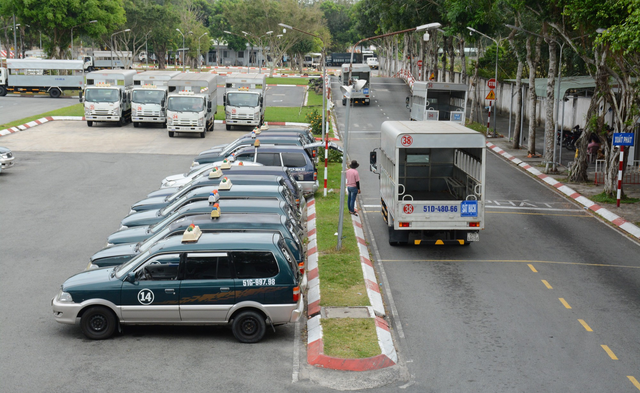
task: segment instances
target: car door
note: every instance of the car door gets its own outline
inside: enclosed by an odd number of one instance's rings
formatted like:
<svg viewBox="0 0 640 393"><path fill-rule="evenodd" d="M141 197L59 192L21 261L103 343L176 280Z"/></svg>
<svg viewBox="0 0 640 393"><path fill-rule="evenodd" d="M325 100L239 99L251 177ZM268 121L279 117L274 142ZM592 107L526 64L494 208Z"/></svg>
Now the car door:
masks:
<svg viewBox="0 0 640 393"><path fill-rule="evenodd" d="M235 287L230 259L227 253L219 252L217 253L188 253L185 259L183 277L180 294L180 313L182 321L196 323L225 322L229 310L235 303Z"/></svg>
<svg viewBox="0 0 640 393"><path fill-rule="evenodd" d="M171 253L152 256L134 271L135 280L124 280L121 291L121 307L123 319L128 323L142 323L155 322L160 323L180 321L179 302L180 281L178 279L178 274L180 262L180 253Z"/></svg>
<svg viewBox="0 0 640 393"><path fill-rule="evenodd" d="M233 262L236 284L236 301L239 303L243 301L253 301L261 303L265 303L265 295L272 292L277 291L275 279L279 271L278 264L272 252L251 251L249 252L233 252Z"/></svg>

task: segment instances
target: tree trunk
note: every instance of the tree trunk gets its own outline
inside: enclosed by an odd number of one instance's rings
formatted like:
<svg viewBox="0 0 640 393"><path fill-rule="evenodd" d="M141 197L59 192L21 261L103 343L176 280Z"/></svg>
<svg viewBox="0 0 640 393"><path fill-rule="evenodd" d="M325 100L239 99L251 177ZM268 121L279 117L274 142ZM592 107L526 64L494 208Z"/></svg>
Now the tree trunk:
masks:
<svg viewBox="0 0 640 393"><path fill-rule="evenodd" d="M449 74L450 74L449 78L451 83L455 83L455 69L454 71L455 65L455 54L454 41L454 37L450 37L449 43L450 55L450 67Z"/></svg>
<svg viewBox="0 0 640 393"><path fill-rule="evenodd" d="M443 44L442 48L443 52L442 57L442 81L446 83L447 67L447 61L448 41L449 41L446 36L443 36Z"/></svg>
<svg viewBox="0 0 640 393"><path fill-rule="evenodd" d="M466 62L465 45L465 40L461 37L458 42L459 42L460 57L461 65L461 83L466 84L467 82L467 66Z"/></svg>
<svg viewBox="0 0 640 393"><path fill-rule="evenodd" d="M432 62L433 60L432 68L434 77L433 79L434 81L438 81L439 72L438 65L438 34L437 30L433 30L431 36L432 44Z"/></svg>
<svg viewBox="0 0 640 393"><path fill-rule="evenodd" d="M535 52L531 45L532 36L528 36L526 41L527 57L527 62L529 69L529 89L528 98L529 102L528 109L529 107L528 137L528 155L531 157L536 155L535 146L536 109L537 99L535 88L536 70L540 57L540 53L539 51L541 38L538 37Z"/></svg>
<svg viewBox="0 0 640 393"><path fill-rule="evenodd" d="M554 115L555 91L555 71L557 66L556 49L556 42L552 39L548 40L549 52L549 61L548 76L546 94L545 117L545 144L544 161L546 162L545 169L545 173L549 173L550 169L550 164L555 171L554 154L555 131Z"/></svg>
<svg viewBox="0 0 640 393"><path fill-rule="evenodd" d="M518 55L518 64L516 80L516 106L517 104L514 130L513 149L520 149L520 143L519 143L521 131L520 125L521 121L522 114L522 76L524 65Z"/></svg>

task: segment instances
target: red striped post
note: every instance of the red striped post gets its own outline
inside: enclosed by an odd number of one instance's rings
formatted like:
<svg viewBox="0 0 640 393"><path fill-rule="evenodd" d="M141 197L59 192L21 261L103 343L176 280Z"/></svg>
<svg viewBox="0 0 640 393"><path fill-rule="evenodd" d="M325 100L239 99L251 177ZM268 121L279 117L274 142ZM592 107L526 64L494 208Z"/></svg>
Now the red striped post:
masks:
<svg viewBox="0 0 640 393"><path fill-rule="evenodd" d="M487 130L487 137L491 136L490 135L490 122L492 107L492 102L490 99L490 104L488 112Z"/></svg>
<svg viewBox="0 0 640 393"><path fill-rule="evenodd" d="M620 145L620 150L619 171L618 174L617 195L617 207L620 207L621 192L622 184L623 162L624 152L624 145Z"/></svg>

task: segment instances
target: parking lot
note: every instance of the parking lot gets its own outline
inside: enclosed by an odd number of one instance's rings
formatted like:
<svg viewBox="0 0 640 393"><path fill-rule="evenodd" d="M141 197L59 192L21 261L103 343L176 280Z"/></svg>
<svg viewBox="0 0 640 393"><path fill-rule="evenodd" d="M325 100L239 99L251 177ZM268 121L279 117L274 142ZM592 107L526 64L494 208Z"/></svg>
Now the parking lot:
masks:
<svg viewBox="0 0 640 393"><path fill-rule="evenodd" d="M263 342L253 345L239 344L226 327L125 327L123 334L106 341L87 341L78 327L55 323L50 302L64 280L85 268L90 256L105 245L107 236L119 228L120 221L129 211L131 205L159 187L164 176L186 171L195 155L211 146L232 141L245 132L216 130L203 139L196 136L169 138L161 128L107 127L87 127L85 122L65 122L55 121L2 138L2 144L11 148L17 157L15 167L0 174L2 201L0 208L4 231L0 243L2 274L0 286L2 325L0 344L3 391L52 391L81 392L91 390L163 391L177 389L189 391L235 390L280 392L298 390L304 382L291 386L292 375L297 373L302 340L296 335L296 325L279 326L275 333L269 328ZM238 375L239 370L251 370L246 378ZM305 391L315 391L315 387L305 385Z"/></svg>

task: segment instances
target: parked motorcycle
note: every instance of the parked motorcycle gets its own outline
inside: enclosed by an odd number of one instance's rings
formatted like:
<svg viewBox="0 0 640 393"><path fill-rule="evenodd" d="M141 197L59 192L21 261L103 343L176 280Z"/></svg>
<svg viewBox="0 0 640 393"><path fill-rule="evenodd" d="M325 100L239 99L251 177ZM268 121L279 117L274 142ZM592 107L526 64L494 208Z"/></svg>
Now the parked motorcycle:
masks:
<svg viewBox="0 0 640 393"><path fill-rule="evenodd" d="M562 135L562 144L561 142L562 147L566 147L570 151L576 151L576 143L583 131L583 129L580 129L577 124L574 128L561 134L559 133L557 135L557 143L560 144L561 135Z"/></svg>

